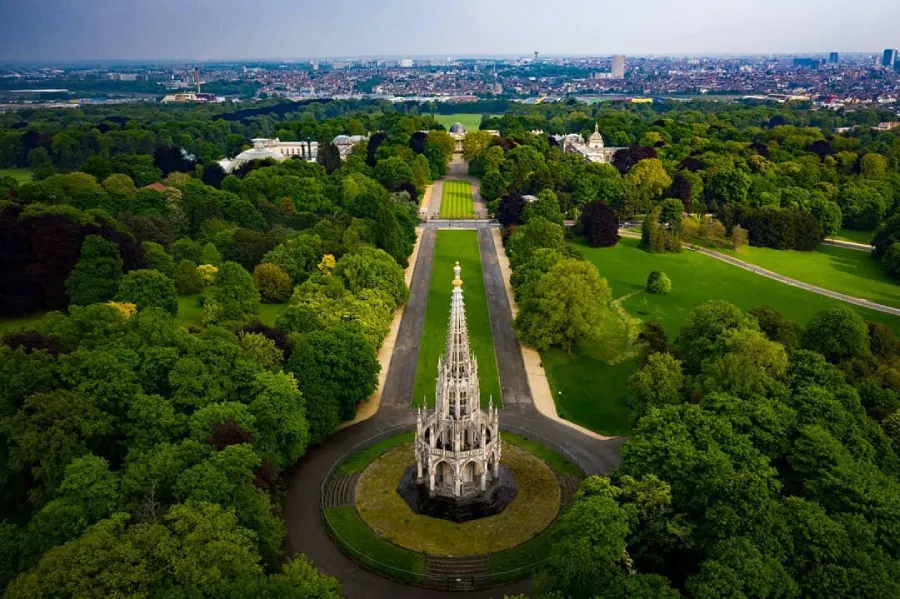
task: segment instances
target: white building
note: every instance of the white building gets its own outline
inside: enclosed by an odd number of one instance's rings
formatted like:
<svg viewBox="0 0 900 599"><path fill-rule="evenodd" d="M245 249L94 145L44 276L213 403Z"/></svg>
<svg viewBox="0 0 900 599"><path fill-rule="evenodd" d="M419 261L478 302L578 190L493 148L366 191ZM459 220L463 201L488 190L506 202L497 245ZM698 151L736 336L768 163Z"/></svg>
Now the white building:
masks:
<svg viewBox="0 0 900 599"><path fill-rule="evenodd" d="M576 153L581 154L584 158L590 162L599 163L607 163L611 162L614 155L622 147L606 147L602 136L599 132L598 124L595 124L595 130L589 137L586 144L584 139L580 134L574 133L563 136L553 136L554 140L561 145L564 153Z"/></svg>
<svg viewBox="0 0 900 599"><path fill-rule="evenodd" d="M307 141L285 142L278 139L255 138L251 140L253 148L243 151L232 159L223 159L218 162L226 173L230 173L251 161L271 159L280 162L295 157L308 162L316 162L320 143L316 141ZM341 159L345 160L356 145L368 139L366 136L357 135L353 136L338 135L331 142L339 151Z"/></svg>
<svg viewBox="0 0 900 599"><path fill-rule="evenodd" d="M458 261L455 266L449 328L445 351L438 364L438 377L436 385L436 405L434 411L418 409L415 441L416 483L427 485L429 497L437 496L456 500L477 496L499 484L501 448L498 413L491 400L487 412L482 411L476 358L470 351L462 291L461 270Z"/></svg>

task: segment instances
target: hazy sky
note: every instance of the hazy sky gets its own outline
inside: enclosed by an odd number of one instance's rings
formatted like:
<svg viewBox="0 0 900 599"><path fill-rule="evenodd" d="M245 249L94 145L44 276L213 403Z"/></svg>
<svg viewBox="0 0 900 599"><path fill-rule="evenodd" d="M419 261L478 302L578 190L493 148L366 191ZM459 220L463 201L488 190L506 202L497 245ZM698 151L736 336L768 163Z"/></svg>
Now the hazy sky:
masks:
<svg viewBox="0 0 900 599"><path fill-rule="evenodd" d="M443 0L47 0L0 0L0 60L171 59L303 58L312 56L525 54L537 50L547 54L585 54L770 53L779 52L876 51L887 46L900 46L900 29L896 24L896 0Z"/></svg>

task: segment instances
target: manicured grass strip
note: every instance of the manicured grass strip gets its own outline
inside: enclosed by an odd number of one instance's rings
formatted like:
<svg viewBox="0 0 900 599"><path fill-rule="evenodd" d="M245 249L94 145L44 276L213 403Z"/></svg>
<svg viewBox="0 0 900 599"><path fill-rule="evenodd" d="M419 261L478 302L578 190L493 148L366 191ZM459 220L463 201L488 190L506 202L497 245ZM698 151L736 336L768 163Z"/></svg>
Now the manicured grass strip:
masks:
<svg viewBox="0 0 900 599"><path fill-rule="evenodd" d="M840 230L837 234L830 238L831 239L856 242L856 243L871 244L872 241L875 234L875 230L861 230L847 229L846 228Z"/></svg>
<svg viewBox="0 0 900 599"><path fill-rule="evenodd" d="M583 476L583 472L560 453L544 445L538 441L531 440L526 437L507 431L502 431L502 440L521 448L544 461L553 470L562 474L567 474L579 477Z"/></svg>
<svg viewBox="0 0 900 599"><path fill-rule="evenodd" d="M373 461L393 448L410 442L414 440L415 433L411 431L378 442L352 455L340 465L333 475L335 477L339 477L360 472Z"/></svg>
<svg viewBox="0 0 900 599"><path fill-rule="evenodd" d="M359 517L353 505L324 509L325 517L335 539L354 559L390 576L406 582L421 583L424 575L425 557L423 553L417 553L399 547L377 536Z"/></svg>
<svg viewBox="0 0 900 599"><path fill-rule="evenodd" d="M21 184L32 182L32 170L27 168L0 168L0 178L8 176L17 180L21 186ZM479 121L480 123L480 116Z"/></svg>
<svg viewBox="0 0 900 599"><path fill-rule="evenodd" d="M440 216L446 219L465 219L474 218L474 205L471 185L468 181L447 180L443 182L443 187Z"/></svg>
<svg viewBox="0 0 900 599"><path fill-rule="evenodd" d="M807 283L888 306L900 307L900 285L885 274L879 262L866 252L826 245L821 245L813 252L782 250L745 246L736 253L732 251L726 252L738 258L782 275Z"/></svg>
<svg viewBox="0 0 900 599"><path fill-rule="evenodd" d="M848 306L861 314L867 320L884 324L900 335L900 318L842 302L769 279L699 253L687 251L675 254L653 254L639 250L637 239L624 238L613 248L590 248L580 243L575 245L609 282L614 298L620 298L628 313L644 322L658 322L667 331L670 341L674 340L687 315L696 304L713 299L728 301L745 310L768 304L780 311L790 320L804 324L819 311L837 306ZM563 417L600 433L612 435L626 434L630 429L632 417L628 400L627 381L637 366L633 357L615 358L601 347L579 346L569 356L557 349L541 353L542 359L559 412ZM653 270L661 270L670 277L673 287L671 293L663 296L647 294L644 290L647 276ZM858 259L871 259L861 251Z"/></svg>
<svg viewBox="0 0 900 599"><path fill-rule="evenodd" d="M435 252L423 331L420 343L412 405L420 406L424 396L429 407L434 407L438 359L444 350L449 319L454 264L460 262L464 297L471 351L475 354L478 365L482 406L487 406L491 394L496 405L502 405L499 382L483 279L481 261L476 230L442 230L437 232Z"/></svg>
<svg viewBox="0 0 900 599"><path fill-rule="evenodd" d="M482 118L482 114L466 113L456 113L458 114L443 115L435 114L434 119L448 130L454 123L459 122L466 128L467 132L479 131Z"/></svg>

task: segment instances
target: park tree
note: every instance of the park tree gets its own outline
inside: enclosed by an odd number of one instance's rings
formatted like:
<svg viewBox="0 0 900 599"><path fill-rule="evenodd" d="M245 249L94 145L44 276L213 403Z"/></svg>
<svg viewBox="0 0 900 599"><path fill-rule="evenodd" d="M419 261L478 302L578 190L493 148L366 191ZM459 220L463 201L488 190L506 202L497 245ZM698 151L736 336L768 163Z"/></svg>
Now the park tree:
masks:
<svg viewBox="0 0 900 599"><path fill-rule="evenodd" d="M270 263L264 263L256 266L253 273L253 280L264 302L281 303L289 299L292 289L292 285L290 277L277 265Z"/></svg>
<svg viewBox="0 0 900 599"><path fill-rule="evenodd" d="M758 329L758 322L751 316L746 314L734 305L724 301L713 300L695 306L688 314L676 341L679 355L688 373L696 373L704 361L724 351L723 341L734 330Z"/></svg>
<svg viewBox="0 0 900 599"><path fill-rule="evenodd" d="M330 174L340 168L342 164L340 153L337 147L333 143L320 144L316 160L316 162L326 169L326 173Z"/></svg>
<svg viewBox="0 0 900 599"><path fill-rule="evenodd" d="M648 158L640 161L634 165L625 177L626 182L634 191L637 200L633 206L634 212L644 212L650 208L652 202L660 198L665 191L671 186L672 182L661 162L655 158Z"/></svg>
<svg viewBox="0 0 900 599"><path fill-rule="evenodd" d="M813 316L807 325L803 337L803 343L804 347L820 353L831 361L839 361L850 358L865 357L870 355L870 348L868 328L864 320L857 312L846 306L838 306L822 311Z"/></svg>
<svg viewBox="0 0 900 599"><path fill-rule="evenodd" d="M510 254L510 261L514 269L528 261L537 249L543 249L564 250L564 231L562 227L545 219L538 217L533 219L526 225L517 228L507 239L507 247Z"/></svg>
<svg viewBox="0 0 900 599"><path fill-rule="evenodd" d="M493 135L487 131L475 131L467 133L463 141L463 156L466 161L471 161L481 156L488 148L493 140Z"/></svg>
<svg viewBox="0 0 900 599"><path fill-rule="evenodd" d="M677 404L683 401L681 393L684 383L684 377L682 373L681 362L675 358L669 352L649 354L645 365L634 373L630 378L628 383L635 409L636 420L646 413L648 409L668 404Z"/></svg>
<svg viewBox="0 0 900 599"><path fill-rule="evenodd" d="M206 308L206 315L211 317L211 322L230 322L241 321L252 315L259 314L260 293L254 284L252 276L241 266L234 262L225 262L217 273Z"/></svg>
<svg viewBox="0 0 900 599"><path fill-rule="evenodd" d="M122 277L123 262L117 245L97 235L88 235L84 240L81 247L79 259L71 273L65 282L66 292L72 304L81 305L108 301L115 295Z"/></svg>
<svg viewBox="0 0 900 599"><path fill-rule="evenodd" d="M615 245L620 238L618 233L619 223L617 214L606 204L598 199L585 205L581 215L581 223L585 240L591 247L609 247Z"/></svg>
<svg viewBox="0 0 900 599"><path fill-rule="evenodd" d="M497 219L505 227L521 224L523 215L526 208L526 200L520 195L514 194L502 198L499 202L497 213Z"/></svg>
<svg viewBox="0 0 900 599"><path fill-rule="evenodd" d="M138 269L130 272L123 277L120 283L118 291L115 297L116 301L135 304L139 310L154 307L162 308L174 316L178 310L177 292L173 280L159 271L146 269Z"/></svg>
<svg viewBox="0 0 900 599"><path fill-rule="evenodd" d="M172 258L159 243L146 241L141 244L144 253L146 265L148 269L156 270L168 276L172 276L174 272L174 264Z"/></svg>
<svg viewBox="0 0 900 599"><path fill-rule="evenodd" d="M217 267L221 266L222 258L221 254L214 244L208 241L202 248L199 258L199 264L208 264Z"/></svg>
<svg viewBox="0 0 900 599"><path fill-rule="evenodd" d="M535 201L526 204L523 220L526 222L532 218L542 218L550 222L563 226L564 220L556 194L551 190L543 190L538 195Z"/></svg>
<svg viewBox="0 0 900 599"><path fill-rule="evenodd" d="M307 419L309 423L309 439L311 444L318 444L330 436L340 421L351 419L355 416L357 404L370 396L377 386L377 378L380 368L373 347L366 341L358 327L351 325L339 325L328 329L315 331L300 337L285 368L294 375L307 400Z"/></svg>
<svg viewBox="0 0 900 599"><path fill-rule="evenodd" d="M382 250L370 248L362 248L357 252L344 255L336 264L334 270L334 275L342 279L348 291L356 295L365 289L375 290L385 293L394 300L395 306L399 306L406 302L408 294L403 270L392 257Z"/></svg>
<svg viewBox="0 0 900 599"><path fill-rule="evenodd" d="M188 295L202 292L205 285L203 278L198 269L197 264L189 260L185 259L178 262L174 269L173 275L173 279L177 292L181 295Z"/></svg>
<svg viewBox="0 0 900 599"><path fill-rule="evenodd" d="M289 275L293 284L299 284L306 280L315 269L322 255L322 241L317 235L303 234L290 238L277 246L263 257L263 261L277 266Z"/></svg>
<svg viewBox="0 0 900 599"><path fill-rule="evenodd" d="M481 179L480 193L483 199L487 202L491 202L496 200L505 194L507 190L507 182L503 175L497 170L488 170Z"/></svg>
<svg viewBox="0 0 900 599"><path fill-rule="evenodd" d="M532 296L524 298L515 325L525 341L539 349L547 349L551 346L559 346L570 354L574 345L582 341L596 340L600 337L603 320L609 316L610 291L606 281L600 277L595 267L588 262L568 259L556 263L536 282Z"/></svg>
<svg viewBox="0 0 900 599"><path fill-rule="evenodd" d="M671 290L671 282L667 275L660 271L652 271L649 275L647 280L646 287L647 292L652 294L661 295L668 294Z"/></svg>

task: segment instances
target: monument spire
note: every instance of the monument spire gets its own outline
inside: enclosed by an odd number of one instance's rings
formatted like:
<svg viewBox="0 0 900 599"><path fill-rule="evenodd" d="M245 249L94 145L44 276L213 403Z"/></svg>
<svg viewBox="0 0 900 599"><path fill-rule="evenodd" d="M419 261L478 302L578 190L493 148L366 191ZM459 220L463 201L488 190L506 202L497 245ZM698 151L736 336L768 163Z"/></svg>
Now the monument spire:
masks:
<svg viewBox="0 0 900 599"><path fill-rule="evenodd" d="M460 419L472 414L480 406L480 393L477 372L477 363L470 350L462 287L461 268L458 261L454 268L454 275L449 324L445 352L439 363L438 379L436 387L437 410L445 417Z"/></svg>

